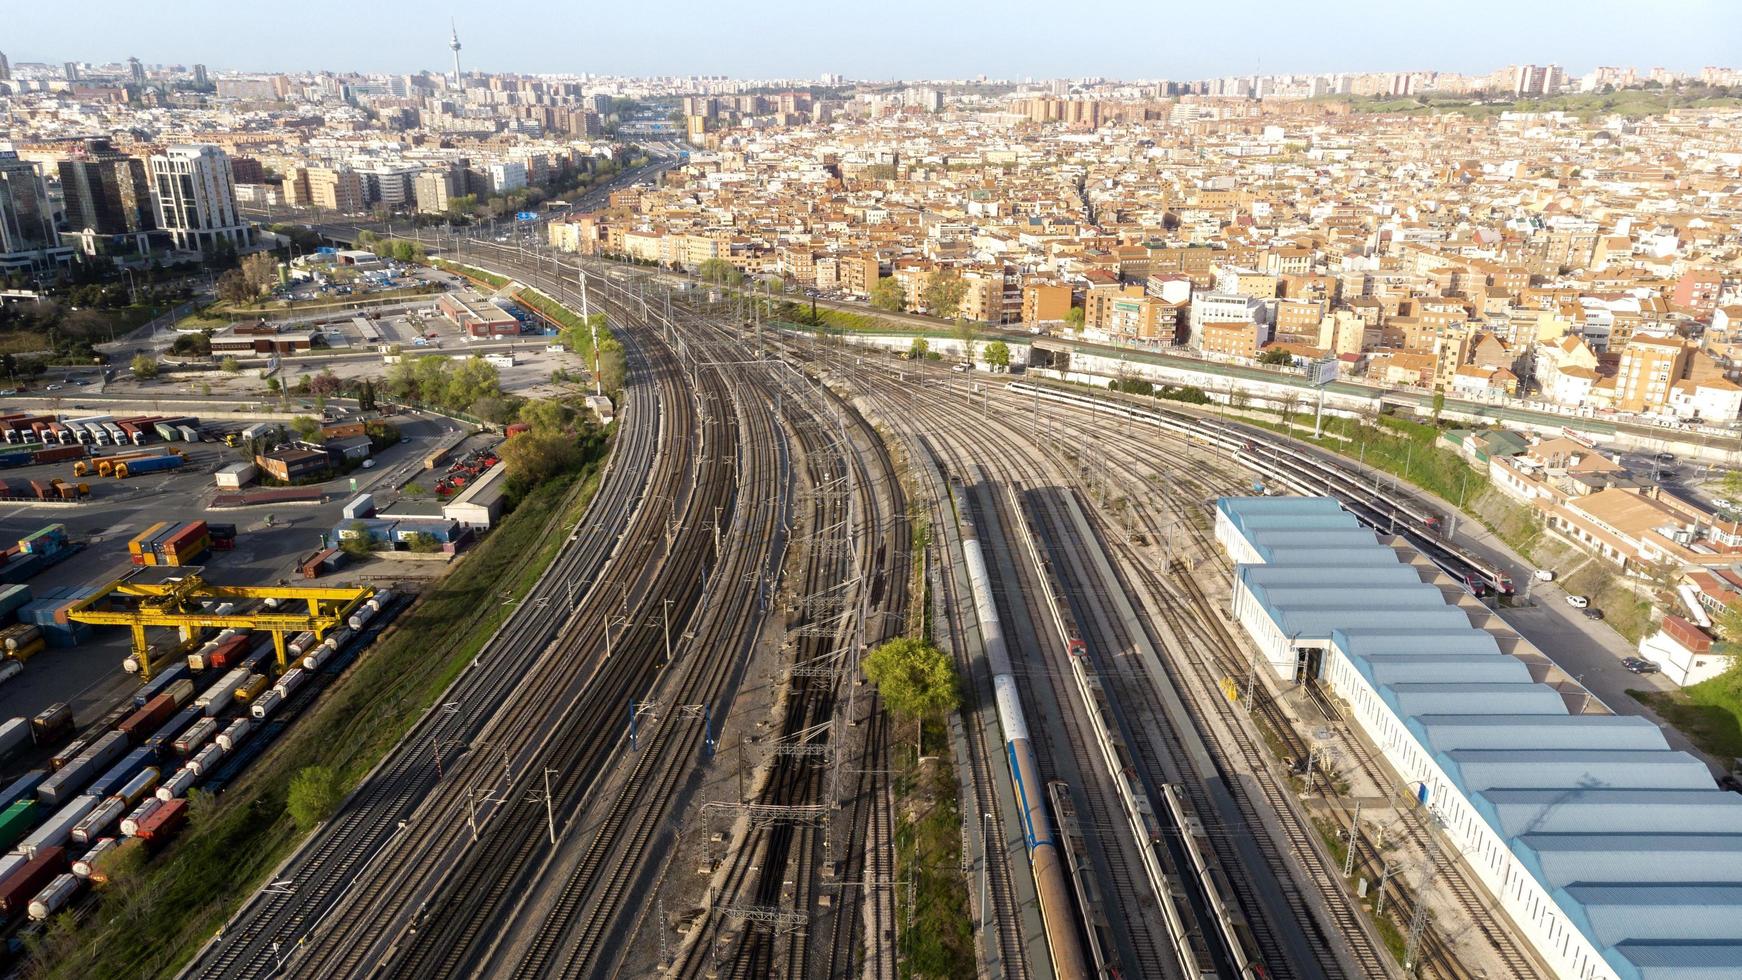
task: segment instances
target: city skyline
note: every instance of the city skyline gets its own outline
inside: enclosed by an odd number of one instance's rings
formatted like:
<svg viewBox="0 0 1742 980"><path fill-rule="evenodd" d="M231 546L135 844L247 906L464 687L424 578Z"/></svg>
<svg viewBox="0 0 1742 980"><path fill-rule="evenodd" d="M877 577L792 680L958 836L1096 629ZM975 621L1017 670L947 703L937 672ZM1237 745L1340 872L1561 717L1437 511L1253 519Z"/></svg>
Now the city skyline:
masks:
<svg viewBox="0 0 1742 980"><path fill-rule="evenodd" d="M785 0L747 19L709 5L668 21L669 8L620 8L604 23L578 17L550 0L522 3L514 16L488 18L401 1L343 10L349 30L335 31L317 15L290 24L206 0L192 0L172 24L129 4L101 0L88 6L85 33L70 39L52 21L15 24L4 49L13 63L124 63L131 56L150 64L206 64L219 71L445 72L452 15L466 51L466 70L538 74L721 75L738 78L813 78L826 73L867 80L1078 78L1191 79L1235 75L1391 71L1486 72L1513 62L1558 63L1574 75L1600 65L1660 66L1686 72L1734 59L1727 40L1742 35L1742 8L1706 0L1669 0L1642 21L1635 6L1604 0L1578 5L1512 5L1476 0L1453 22L1424 29L1394 16L1378 0L1352 0L1307 17L1287 15L1299 7L1266 2L1234 23L1213 7L1157 12L1129 2L1085 3L1070 18L1093 43L1060 45L1056 10L1037 4L961 4L944 11L904 0L883 9L880 19L843 32L838 21L815 17L814 7ZM204 18L222 18L239 37L271 36L271 50L238 58L238 47L181 27ZM1362 52L1351 57L1344 42L1362 37ZM1222 33L1230 44L1201 43ZM966 32L977 40L970 46L959 43ZM1627 32L1608 29L1625 18ZM315 2L311 12L338 5Z"/></svg>

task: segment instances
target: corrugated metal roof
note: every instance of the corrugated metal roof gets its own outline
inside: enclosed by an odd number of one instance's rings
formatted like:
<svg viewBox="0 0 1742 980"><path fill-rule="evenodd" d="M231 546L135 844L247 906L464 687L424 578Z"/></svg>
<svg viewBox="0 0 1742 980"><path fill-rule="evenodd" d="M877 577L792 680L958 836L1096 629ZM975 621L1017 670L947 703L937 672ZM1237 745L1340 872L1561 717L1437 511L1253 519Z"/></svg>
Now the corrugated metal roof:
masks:
<svg viewBox="0 0 1742 980"><path fill-rule="evenodd" d="M1742 835L1686 834L1677 833L1597 834L1526 834L1513 841L1513 851L1542 883L1556 888L1578 882L1680 882L1706 880L1742 881Z"/></svg>
<svg viewBox="0 0 1742 980"><path fill-rule="evenodd" d="M1235 528L1248 535L1260 530L1273 529L1325 529L1356 528L1360 526L1354 515L1341 511L1320 513L1295 513L1281 512L1235 515L1228 518Z"/></svg>
<svg viewBox="0 0 1742 980"><path fill-rule="evenodd" d="M1278 566L1310 562L1322 565L1337 565L1360 566L1401 564L1401 554L1394 549L1386 547L1363 547L1322 548L1308 547L1285 547L1267 548L1262 551L1266 561Z"/></svg>
<svg viewBox="0 0 1742 980"><path fill-rule="evenodd" d="M1373 684L1483 682L1530 683L1529 669L1518 659L1497 653L1489 655L1447 654L1393 655L1371 657L1360 666Z"/></svg>
<svg viewBox="0 0 1742 980"><path fill-rule="evenodd" d="M1742 883L1608 883L1568 885L1563 891L1576 903L1565 911L1586 933L1601 945L1654 940L1692 941L1707 940L1732 940L1742 919Z"/></svg>
<svg viewBox="0 0 1742 980"><path fill-rule="evenodd" d="M1420 651L1438 653L1501 653L1500 648L1491 634L1470 627L1467 622L1463 627L1447 630L1415 629L1403 630L1343 629L1333 633L1332 642L1353 658Z"/></svg>
<svg viewBox="0 0 1742 980"><path fill-rule="evenodd" d="M1439 754L1436 760L1444 771L1468 793L1489 789L1531 787L1667 789L1712 789L1712 779L1705 766L1685 753L1666 750L1462 749Z"/></svg>
<svg viewBox="0 0 1742 980"><path fill-rule="evenodd" d="M1472 715L1429 715L1416 717L1405 722L1423 746L1432 751L1485 748L1654 749L1669 748L1660 728L1641 716L1605 715L1558 716L1544 715L1476 714Z"/></svg>
<svg viewBox="0 0 1742 980"><path fill-rule="evenodd" d="M1437 714L1479 714L1484 712L1526 714L1565 714L1565 703L1558 694L1542 685L1530 683L1491 683L1432 683L1383 685L1377 691L1400 718Z"/></svg>
<svg viewBox="0 0 1742 980"><path fill-rule="evenodd" d="M1620 976L1634 980L1731 980L1742 975L1742 796L1718 790L1703 762L1671 748L1653 721L1635 716L1567 715L1567 700L1553 688L1531 681L1529 666L1502 653L1493 636L1471 627L1468 615L1448 605L1429 585L1436 601L1417 605L1399 554L1363 530L1350 534L1316 518L1338 508L1328 498L1224 498L1217 505L1269 564L1241 568L1243 581L1281 629L1300 641L1327 638L1344 654L1500 837ZM1311 528L1276 518L1314 515Z"/></svg>
<svg viewBox="0 0 1742 980"><path fill-rule="evenodd" d="M1422 581L1414 567L1398 563L1351 565L1331 564L1305 564L1291 563L1243 564L1236 568L1236 577L1251 585L1281 586L1304 584L1338 587L1369 585L1415 584Z"/></svg>
<svg viewBox="0 0 1742 980"><path fill-rule="evenodd" d="M1742 796L1713 788L1704 790L1624 789L1496 789L1471 794L1471 803L1505 839L1528 833L1634 833L1657 832L1670 825L1685 833L1731 833L1742 824Z"/></svg>

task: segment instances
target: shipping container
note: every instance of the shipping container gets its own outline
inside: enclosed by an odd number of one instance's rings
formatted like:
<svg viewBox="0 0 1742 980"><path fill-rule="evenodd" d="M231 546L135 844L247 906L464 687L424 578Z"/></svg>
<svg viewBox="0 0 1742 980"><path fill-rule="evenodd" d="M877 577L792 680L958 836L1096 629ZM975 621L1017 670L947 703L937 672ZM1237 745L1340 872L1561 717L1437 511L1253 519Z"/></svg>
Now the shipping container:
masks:
<svg viewBox="0 0 1742 980"><path fill-rule="evenodd" d="M214 473L216 486L222 489L239 489L252 483L257 475L257 469L254 464L245 462L232 464L221 468Z"/></svg>
<svg viewBox="0 0 1742 980"><path fill-rule="evenodd" d="M66 526L57 523L45 526L19 540L18 547L20 552L28 554L38 553L53 554L65 548L69 541Z"/></svg>
<svg viewBox="0 0 1742 980"><path fill-rule="evenodd" d="M28 915L31 920L40 922L45 921L65 907L83 885L83 880L70 873L64 873L57 876L28 903Z"/></svg>
<svg viewBox="0 0 1742 980"><path fill-rule="evenodd" d="M163 801L153 796L143 800L123 818L120 827L121 833L128 837L138 836L138 828L144 822L157 810L165 805Z"/></svg>
<svg viewBox="0 0 1742 980"><path fill-rule="evenodd" d="M187 800L180 798L164 802L160 801L161 805L137 825L135 835L148 844L159 845L173 836L180 830L186 819Z"/></svg>
<svg viewBox="0 0 1742 980"><path fill-rule="evenodd" d="M116 794L137 775L158 761L156 751L148 747L142 747L131 751L90 784L88 792L99 797L108 797Z"/></svg>
<svg viewBox="0 0 1742 980"><path fill-rule="evenodd" d="M262 693L250 706L249 713L255 720L265 720L285 698L278 690L274 689Z"/></svg>
<svg viewBox="0 0 1742 980"><path fill-rule="evenodd" d="M243 683L250 672L245 668L239 667L232 670L206 689L195 701L195 705L203 708L208 717L217 715L230 704L234 697L238 686Z"/></svg>
<svg viewBox="0 0 1742 980"><path fill-rule="evenodd" d="M159 799L166 802L173 799L185 796L187 792L198 780L200 774L189 768L183 766L170 775L155 791L155 796Z"/></svg>
<svg viewBox="0 0 1742 980"><path fill-rule="evenodd" d="M130 554L140 554L147 548L147 543L162 531L170 526L170 522L158 522L153 524L129 541L128 548Z"/></svg>
<svg viewBox="0 0 1742 980"><path fill-rule="evenodd" d="M35 789L50 776L50 770L40 769L24 773L0 790L0 813L21 801L35 801Z"/></svg>
<svg viewBox="0 0 1742 980"><path fill-rule="evenodd" d="M121 842L115 837L106 837L96 842L82 855L72 863L72 872L79 877L94 881L94 872L97 872L102 856L116 849Z"/></svg>
<svg viewBox="0 0 1742 980"><path fill-rule="evenodd" d="M136 804L145 797L152 794L161 779L161 770L154 766L149 766L137 774L122 787L115 795L124 801L129 806Z"/></svg>
<svg viewBox="0 0 1742 980"><path fill-rule="evenodd" d="M158 696L166 693L174 696L178 706L186 703L194 689L190 676L191 672L187 666L182 664L175 664L163 669L133 695L133 701L136 706L142 707Z"/></svg>
<svg viewBox="0 0 1742 980"><path fill-rule="evenodd" d="M202 777L209 776L212 771L221 761L225 753L223 748L215 742L202 749L187 761L186 766Z"/></svg>
<svg viewBox="0 0 1742 980"><path fill-rule="evenodd" d="M39 892L67 868L67 854L63 847L48 847L41 850L0 882L0 912L9 918L24 914L27 910L28 904Z"/></svg>
<svg viewBox="0 0 1742 980"><path fill-rule="evenodd" d="M157 696L145 706L137 709L117 725L117 730L127 735L130 741L135 745L142 744L145 738L176 713L178 707L172 694L165 693Z"/></svg>
<svg viewBox="0 0 1742 980"><path fill-rule="evenodd" d="M38 744L44 744L54 739L61 737L70 732L73 726L73 716L69 705L62 703L55 703L37 714L32 720L32 726Z"/></svg>
<svg viewBox="0 0 1742 980"><path fill-rule="evenodd" d="M73 799L44 820L42 824L19 843L17 850L27 857L34 858L44 849L66 845L73 828L100 803L99 797L82 795Z"/></svg>
<svg viewBox="0 0 1742 980"><path fill-rule="evenodd" d="M344 504L341 512L343 517L347 519L363 519L373 516L377 510L372 493L363 493Z"/></svg>
<svg viewBox="0 0 1742 980"><path fill-rule="evenodd" d="M175 740L205 716L202 708L190 705L183 708L145 741L145 745L156 749L160 757L178 751L175 747Z"/></svg>
<svg viewBox="0 0 1742 980"><path fill-rule="evenodd" d="M0 755L5 755L19 748L35 745L30 721L22 717L17 717L0 724Z"/></svg>
<svg viewBox="0 0 1742 980"><path fill-rule="evenodd" d="M308 674L299 667L292 667L282 674L272 688L283 698L287 698L299 688L308 678Z"/></svg>
<svg viewBox="0 0 1742 980"><path fill-rule="evenodd" d="M114 472L117 479L124 479L134 476L171 471L180 467L186 462L182 457L173 455L163 455L116 464Z"/></svg>
<svg viewBox="0 0 1742 980"><path fill-rule="evenodd" d="M36 801L29 799L20 799L7 807L5 811L0 812L0 849L9 850L26 836L35 825L38 819L40 808Z"/></svg>
<svg viewBox="0 0 1742 980"><path fill-rule="evenodd" d="M216 737L215 742L226 753L233 753L252 730L253 722L248 718L237 718Z"/></svg>
<svg viewBox="0 0 1742 980"><path fill-rule="evenodd" d="M173 741L172 746L176 753L185 757L197 752L217 730L220 725L215 718L205 717L195 723Z"/></svg>
<svg viewBox="0 0 1742 980"><path fill-rule="evenodd" d="M237 701L245 704L250 701L269 688L269 681L266 676L259 674L252 674L243 683L236 688L235 695Z"/></svg>
<svg viewBox="0 0 1742 980"><path fill-rule="evenodd" d="M127 806L124 800L117 796L110 796L99 803L72 828L70 838L74 844L89 845L101 837L118 823L127 810Z"/></svg>

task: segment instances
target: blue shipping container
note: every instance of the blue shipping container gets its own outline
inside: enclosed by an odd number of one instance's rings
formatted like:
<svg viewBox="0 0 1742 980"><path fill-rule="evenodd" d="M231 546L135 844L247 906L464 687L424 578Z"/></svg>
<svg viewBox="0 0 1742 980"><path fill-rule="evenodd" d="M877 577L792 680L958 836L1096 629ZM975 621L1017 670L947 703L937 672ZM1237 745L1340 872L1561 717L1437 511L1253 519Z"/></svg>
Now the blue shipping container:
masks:
<svg viewBox="0 0 1742 980"><path fill-rule="evenodd" d="M48 770L34 770L24 774L6 787L0 794L0 813L20 800L33 799L36 788L51 774Z"/></svg>
<svg viewBox="0 0 1742 980"><path fill-rule="evenodd" d="M129 475L138 475L171 470L181 467L185 462L182 457L171 455L149 457L124 462L128 469Z"/></svg>
<svg viewBox="0 0 1742 980"><path fill-rule="evenodd" d="M142 707L177 681L190 675L190 670L184 661L162 671L133 695L133 702L136 707Z"/></svg>
<svg viewBox="0 0 1742 980"><path fill-rule="evenodd" d="M90 785L88 793L103 798L113 795L123 786L146 767L155 764L158 758L156 752L149 747L142 747L129 753Z"/></svg>

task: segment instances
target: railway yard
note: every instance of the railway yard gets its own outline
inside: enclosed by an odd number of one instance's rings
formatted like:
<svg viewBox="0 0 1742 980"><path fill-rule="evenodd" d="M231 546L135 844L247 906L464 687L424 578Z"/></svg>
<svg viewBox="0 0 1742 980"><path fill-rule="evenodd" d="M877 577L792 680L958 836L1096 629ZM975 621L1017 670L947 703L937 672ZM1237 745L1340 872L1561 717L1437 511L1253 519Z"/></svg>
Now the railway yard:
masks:
<svg viewBox="0 0 1742 980"><path fill-rule="evenodd" d="M893 723L858 668L864 651L921 626L957 666L963 702L938 765L953 769L963 818L959 875L981 973L1007 977L1366 977L1414 974L1445 978L1546 976L1472 875L1441 856L1434 830L1327 693L1265 672L1229 614L1232 567L1208 534L1216 498L1263 486L1333 495L1369 525L1398 532L1476 595L1503 598L1512 586L1495 567L1439 537L1438 517L1393 490L1376 489L1278 438L1212 417L1085 394L1081 389L918 364L766 328L722 297L602 266L585 268L591 307L605 312L628 362L612 453L584 517L545 529L563 541L550 565L434 707L186 965L187 977L525 976L897 977L914 871L896 860L902 815ZM474 240L467 261L571 298L579 267ZM347 663L367 638L345 634Z"/></svg>

